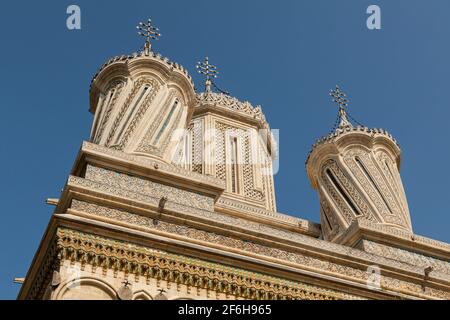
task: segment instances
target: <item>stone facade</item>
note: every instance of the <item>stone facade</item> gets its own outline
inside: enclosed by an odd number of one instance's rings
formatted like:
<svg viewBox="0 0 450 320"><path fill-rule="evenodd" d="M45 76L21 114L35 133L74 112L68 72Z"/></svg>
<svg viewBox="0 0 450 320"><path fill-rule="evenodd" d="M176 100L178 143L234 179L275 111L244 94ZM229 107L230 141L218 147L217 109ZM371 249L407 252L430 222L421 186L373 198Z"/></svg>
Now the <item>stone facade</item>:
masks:
<svg viewBox="0 0 450 320"><path fill-rule="evenodd" d="M342 121L337 131L315 144L307 160L307 171L313 186L319 193L321 208L321 224L277 212L272 163L277 154L277 147L260 106L255 107L225 94L212 92L208 84L204 93L195 93L191 78L183 67L149 50L132 55L116 57L107 62L93 78L90 94L90 110L94 116L90 141L83 143L18 297L22 299L127 299L141 300L164 299L283 299L287 300L308 299L334 300L349 299L450 299L450 245L416 235L412 231L408 207L399 172L400 149L393 138L384 131L350 126L349 121Z"/></svg>

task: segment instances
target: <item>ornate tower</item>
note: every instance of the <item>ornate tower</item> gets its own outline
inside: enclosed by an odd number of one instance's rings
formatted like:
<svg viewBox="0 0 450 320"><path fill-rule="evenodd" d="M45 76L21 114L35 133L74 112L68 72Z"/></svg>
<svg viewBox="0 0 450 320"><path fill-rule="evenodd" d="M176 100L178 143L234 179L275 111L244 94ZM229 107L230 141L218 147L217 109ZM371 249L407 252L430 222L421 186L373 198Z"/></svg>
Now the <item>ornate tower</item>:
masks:
<svg viewBox="0 0 450 320"><path fill-rule="evenodd" d="M90 94L90 111L94 114L94 118L91 132L91 142L105 147L131 154L158 159L170 162L179 138L179 133L188 126L196 102L194 88L191 78L183 67L151 51L150 42L151 38L155 39L160 35L156 28L152 27L150 19L147 24L142 24L138 27L143 30L142 35L146 36L144 51L127 56L115 57L104 64L92 80Z"/></svg>
<svg viewBox="0 0 450 320"><path fill-rule="evenodd" d="M410 232L412 229L407 201L400 176L400 148L393 137L384 130L380 129L372 129L362 126L354 127L349 120L346 112L347 100L344 93L337 87L331 93L333 100L339 104L338 124L336 129L327 136L320 139L314 144L306 162L307 173L313 187L318 192L321 210L321 223L324 239L335 242L340 242L353 221L363 220L372 224L395 228Z"/></svg>
<svg viewBox="0 0 450 320"><path fill-rule="evenodd" d="M241 206L248 206L276 212L272 165L272 159L276 156L275 145L269 126L263 114L260 106L254 107L248 102L242 102L223 92L219 93L211 91L212 79L218 73L215 66L210 65L208 58L198 63L199 72L205 75L205 92L197 94L197 103L189 129L188 142L179 144L181 146L186 145L190 147L191 163L189 167L192 171L213 176L224 182L225 186L225 191L219 200L218 205L234 210Z"/></svg>

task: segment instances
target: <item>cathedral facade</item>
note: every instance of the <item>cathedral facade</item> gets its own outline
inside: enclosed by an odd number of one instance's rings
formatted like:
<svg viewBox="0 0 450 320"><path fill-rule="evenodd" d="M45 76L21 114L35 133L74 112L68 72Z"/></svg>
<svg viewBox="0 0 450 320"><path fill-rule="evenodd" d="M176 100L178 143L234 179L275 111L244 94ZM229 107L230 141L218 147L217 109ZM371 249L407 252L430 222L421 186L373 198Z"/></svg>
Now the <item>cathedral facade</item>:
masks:
<svg viewBox="0 0 450 320"><path fill-rule="evenodd" d="M400 148L394 138L384 130L352 125L347 116L345 95L337 88L330 93L339 106L339 122L334 131L314 144L306 162L307 175L320 200L320 224L277 212L272 163L277 156L277 145L261 108L212 89L215 68L206 59L198 68L206 76L204 92L196 92L191 78L185 68L154 52L149 41L159 35L150 22L139 26L147 40L143 51L130 55L114 57L104 64L92 80L90 91L90 108L93 118L90 140L83 143L60 197L51 201L55 209L20 291L18 299L119 299L123 300L182 299L226 299L289 300L318 299L329 300L358 299L450 299L450 245L415 234L400 176Z"/></svg>

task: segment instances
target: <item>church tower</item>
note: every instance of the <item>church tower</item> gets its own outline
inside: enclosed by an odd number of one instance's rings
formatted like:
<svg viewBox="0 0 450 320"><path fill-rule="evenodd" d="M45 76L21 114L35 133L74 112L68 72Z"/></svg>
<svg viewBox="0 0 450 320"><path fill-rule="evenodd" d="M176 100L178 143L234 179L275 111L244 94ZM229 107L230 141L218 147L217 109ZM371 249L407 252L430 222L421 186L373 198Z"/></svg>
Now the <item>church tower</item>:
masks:
<svg viewBox="0 0 450 320"><path fill-rule="evenodd" d="M231 208L239 204L252 206L271 211L276 211L272 164L272 160L276 157L276 146L268 124L263 114L260 106L254 107L248 102L242 102L224 92L215 93L211 90L212 80L217 74L216 67L210 64L207 58L197 66L200 73L205 76L205 92L197 94L197 103L187 137L190 143L181 143L181 145L190 145L191 163L190 169L199 173L214 176L225 183L225 191L218 204L224 207Z"/></svg>
<svg viewBox="0 0 450 320"><path fill-rule="evenodd" d="M407 202L400 175L400 147L392 136L383 129L372 129L362 126L353 126L346 113L347 100L344 93L337 87L330 92L333 99L339 106L338 123L337 128L327 136L320 139L314 144L306 162L307 173L313 187L318 193L320 201L321 215L321 223L324 239L338 243L347 230L354 221L363 220L370 223L412 232L410 217Z"/></svg>
<svg viewBox="0 0 450 320"><path fill-rule="evenodd" d="M169 162L179 139L176 134L187 127L191 118L196 101L193 82L186 70L180 65L172 62L151 50L150 39L157 39L160 35L157 30L151 26L151 20L139 26L146 39L144 51L127 56L115 57L104 64L92 80L90 94L90 110L94 115L90 142L100 146L147 158Z"/></svg>

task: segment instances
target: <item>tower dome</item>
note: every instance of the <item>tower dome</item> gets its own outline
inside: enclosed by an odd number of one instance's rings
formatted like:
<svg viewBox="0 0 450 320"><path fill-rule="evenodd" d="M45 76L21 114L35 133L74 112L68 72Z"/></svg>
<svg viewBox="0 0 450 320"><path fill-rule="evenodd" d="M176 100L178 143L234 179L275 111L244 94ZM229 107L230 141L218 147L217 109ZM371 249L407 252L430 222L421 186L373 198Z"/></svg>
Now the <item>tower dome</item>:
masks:
<svg viewBox="0 0 450 320"><path fill-rule="evenodd" d="M362 220L367 223L400 229L412 232L409 210L399 171L400 167L401 150L397 142L389 133L382 129L370 129L361 125L353 126L346 111L347 101L343 92L337 87L331 93L333 100L339 104L339 121L335 130L328 135L320 139L314 144L306 162L307 174L312 186L318 193L320 201L322 233L325 239L331 241L338 242L353 222Z"/></svg>
<svg viewBox="0 0 450 320"><path fill-rule="evenodd" d="M177 139L172 136L179 129L185 129L189 122L196 102L193 82L187 71L180 65L152 51L149 39L157 39L160 35L157 28L153 27L150 20L146 24L142 23L137 27L141 30L140 34L146 37L144 50L134 54L114 57L104 64L94 77L91 84L90 97L90 110L94 115L90 141L99 145L145 157L153 157L170 162L170 157L177 143Z"/></svg>

